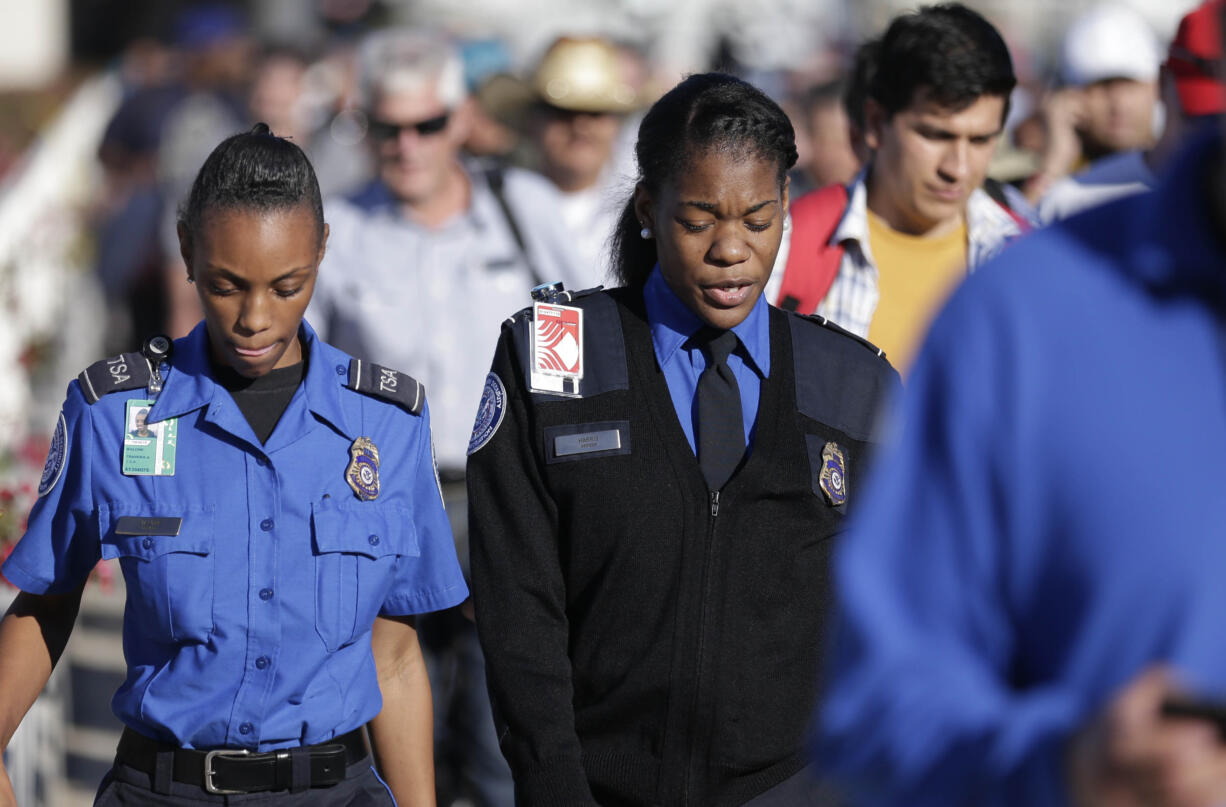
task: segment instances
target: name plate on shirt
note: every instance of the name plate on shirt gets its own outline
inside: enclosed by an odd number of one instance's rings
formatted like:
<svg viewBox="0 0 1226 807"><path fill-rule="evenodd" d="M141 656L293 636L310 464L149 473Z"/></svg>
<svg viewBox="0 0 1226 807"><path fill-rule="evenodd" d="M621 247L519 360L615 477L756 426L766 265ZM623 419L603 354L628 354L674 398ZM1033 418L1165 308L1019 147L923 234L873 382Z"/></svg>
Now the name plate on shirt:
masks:
<svg viewBox="0 0 1226 807"><path fill-rule="evenodd" d="M115 529L116 535L129 536L178 536L183 519L179 517L144 517L127 516L118 518Z"/></svg>
<svg viewBox="0 0 1226 807"><path fill-rule="evenodd" d="M622 448L620 431L613 429L586 433L559 436L554 439L555 456L561 457Z"/></svg>

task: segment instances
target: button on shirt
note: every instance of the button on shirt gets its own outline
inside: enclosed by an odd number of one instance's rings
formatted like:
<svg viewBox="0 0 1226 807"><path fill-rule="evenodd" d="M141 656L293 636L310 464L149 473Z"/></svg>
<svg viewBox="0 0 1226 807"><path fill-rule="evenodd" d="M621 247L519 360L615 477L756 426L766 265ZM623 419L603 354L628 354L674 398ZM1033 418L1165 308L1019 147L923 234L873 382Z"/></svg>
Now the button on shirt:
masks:
<svg viewBox="0 0 1226 807"><path fill-rule="evenodd" d="M428 411L419 416L344 387L349 357L322 342L303 324L308 371L266 444L261 446L230 395L211 375L204 324L176 343L174 366L165 373L165 387L147 416L150 424L178 417L177 467L173 476L124 476L121 472L125 402L145 395L144 389L105 395L91 407L74 380L63 408L67 456L57 481L31 512L28 530L2 569L11 582L32 593L62 593L80 585L99 558L119 559L128 594L123 641L129 674L113 700L114 713L127 725L148 736L193 748L243 747L262 750L323 742L364 724L379 712L381 701L370 645L370 628L377 615L406 615L453 607L467 596L432 468ZM352 442L365 435L378 447L380 492L373 501L359 501L345 480ZM160 518L149 526L179 520L177 534L123 535L116 527L124 516Z"/></svg>
<svg viewBox="0 0 1226 807"><path fill-rule="evenodd" d="M440 466L449 469L463 469L473 420L503 319L530 302L529 291L536 284L483 173L472 171L470 208L434 230L407 219L384 185L377 182L350 200L329 200L326 211L331 233L316 292L307 316L327 341L358 356L411 374L424 384L434 406L434 433ZM562 281L570 290L589 287L600 272L580 268L559 214L560 196L545 179L525 171L507 169L503 190L542 281Z"/></svg>
<svg viewBox="0 0 1226 807"><path fill-rule="evenodd" d="M657 264L644 287L644 301L655 353L663 373L680 423L692 450L696 451L695 428L696 414L695 397L698 380L708 363L701 345L688 345L688 340L704 326L703 321L686 306L666 283ZM762 379L768 378L770 370L769 327L767 304L763 294L743 322L731 329L738 336L739 345L728 358L728 365L735 375L740 390L747 446L752 447Z"/></svg>

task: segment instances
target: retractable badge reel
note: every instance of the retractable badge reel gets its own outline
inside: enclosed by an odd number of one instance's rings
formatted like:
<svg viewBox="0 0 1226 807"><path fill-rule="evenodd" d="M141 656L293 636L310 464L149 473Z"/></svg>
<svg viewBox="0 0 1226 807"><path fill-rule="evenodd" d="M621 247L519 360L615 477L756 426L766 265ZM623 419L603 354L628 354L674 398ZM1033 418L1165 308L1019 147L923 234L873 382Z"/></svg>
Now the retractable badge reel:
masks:
<svg viewBox="0 0 1226 807"><path fill-rule="evenodd" d="M149 398L155 399L162 389L163 383L161 372L161 363L169 361L173 352L173 343L165 336L159 335L147 339L142 347L142 353L149 365L150 373L150 379L147 389Z"/></svg>
<svg viewBox="0 0 1226 807"><path fill-rule="evenodd" d="M531 294L533 301L532 348L530 388L534 391L579 398L584 365L582 308L560 304L570 300L570 294L565 291L561 282L554 282L533 287Z"/></svg>

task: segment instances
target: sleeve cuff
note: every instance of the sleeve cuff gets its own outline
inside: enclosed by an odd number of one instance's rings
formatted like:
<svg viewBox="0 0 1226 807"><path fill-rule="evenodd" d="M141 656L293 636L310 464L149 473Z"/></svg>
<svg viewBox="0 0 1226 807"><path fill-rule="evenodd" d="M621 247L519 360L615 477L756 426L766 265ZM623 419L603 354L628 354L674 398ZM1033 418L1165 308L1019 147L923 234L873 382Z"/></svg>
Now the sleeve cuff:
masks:
<svg viewBox="0 0 1226 807"><path fill-rule="evenodd" d="M406 616L441 611L463 603L469 596L468 587L461 578L451 585L444 588L431 591L400 595L391 595L385 601L380 611L380 616Z"/></svg>
<svg viewBox="0 0 1226 807"><path fill-rule="evenodd" d="M570 807L599 807L592 794L581 762L576 757L550 760L515 773L516 804L520 807L554 807L561 804Z"/></svg>
<svg viewBox="0 0 1226 807"><path fill-rule="evenodd" d="M39 595L58 592L53 592L54 583L28 574L11 558L0 566L0 572L7 581L20 590L32 594Z"/></svg>

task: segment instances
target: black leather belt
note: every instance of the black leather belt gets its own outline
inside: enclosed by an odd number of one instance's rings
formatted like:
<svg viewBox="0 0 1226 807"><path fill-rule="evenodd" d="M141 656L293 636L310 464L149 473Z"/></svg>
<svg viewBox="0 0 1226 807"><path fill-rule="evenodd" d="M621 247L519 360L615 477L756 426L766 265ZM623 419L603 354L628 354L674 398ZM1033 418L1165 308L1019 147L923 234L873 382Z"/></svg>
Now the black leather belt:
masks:
<svg viewBox="0 0 1226 807"><path fill-rule="evenodd" d="M201 787L208 792L216 794L236 794L290 789L293 779L293 757L305 755L309 764L309 787L324 787L334 785L344 780L347 766L364 760L369 754L361 728L336 738L330 743L258 753L240 749L190 750L149 739L129 728L125 728L118 745L116 761L154 776L157 768L157 755L161 752L173 752L173 779L178 782Z"/></svg>

